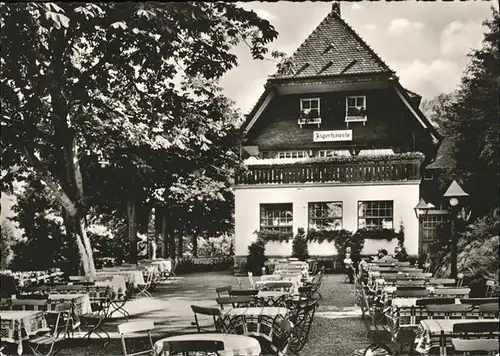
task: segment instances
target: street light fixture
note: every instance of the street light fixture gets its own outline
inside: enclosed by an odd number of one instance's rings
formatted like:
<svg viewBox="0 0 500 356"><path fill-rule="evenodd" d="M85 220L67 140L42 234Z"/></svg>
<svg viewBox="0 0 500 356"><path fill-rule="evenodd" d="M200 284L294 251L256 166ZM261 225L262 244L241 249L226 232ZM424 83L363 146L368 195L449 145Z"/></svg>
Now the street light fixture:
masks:
<svg viewBox="0 0 500 356"><path fill-rule="evenodd" d="M416 217L419 218L426 216L428 214L429 210L436 208L435 207L432 203L428 203L422 198L421 198L418 204L413 208L415 212Z"/></svg>
<svg viewBox="0 0 500 356"><path fill-rule="evenodd" d="M457 279L457 244L456 223L460 202L463 206L463 200L469 196L455 180L451 184L443 196L449 198L451 227L450 231L451 235L451 277Z"/></svg>

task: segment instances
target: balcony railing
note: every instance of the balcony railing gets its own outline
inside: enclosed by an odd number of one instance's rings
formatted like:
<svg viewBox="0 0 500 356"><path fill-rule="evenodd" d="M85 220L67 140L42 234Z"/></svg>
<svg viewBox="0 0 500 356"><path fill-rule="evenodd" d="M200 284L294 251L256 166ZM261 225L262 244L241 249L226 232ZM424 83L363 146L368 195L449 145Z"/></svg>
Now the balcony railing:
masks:
<svg viewBox="0 0 500 356"><path fill-rule="evenodd" d="M413 180L417 180L421 179L421 160L408 160L365 162L338 162L298 164L286 166L282 165L255 165L247 166L247 170L239 174L236 178L235 183L240 185L247 184L279 184L302 183L333 183L356 182L398 181Z"/></svg>

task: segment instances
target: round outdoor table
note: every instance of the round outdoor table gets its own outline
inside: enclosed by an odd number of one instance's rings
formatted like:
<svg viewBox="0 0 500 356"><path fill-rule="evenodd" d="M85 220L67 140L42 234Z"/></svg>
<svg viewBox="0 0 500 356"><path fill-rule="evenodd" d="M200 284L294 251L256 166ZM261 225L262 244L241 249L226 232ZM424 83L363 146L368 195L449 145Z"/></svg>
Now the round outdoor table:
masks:
<svg viewBox="0 0 500 356"><path fill-rule="evenodd" d="M224 342L224 350L218 352L219 355L224 356L258 356L261 352L261 348L257 339L241 335L218 333L198 333L194 334L188 334L176 336L158 340L155 344L155 352L157 356L168 356L168 352L163 350L163 344L167 341L197 341L201 340L220 341Z"/></svg>

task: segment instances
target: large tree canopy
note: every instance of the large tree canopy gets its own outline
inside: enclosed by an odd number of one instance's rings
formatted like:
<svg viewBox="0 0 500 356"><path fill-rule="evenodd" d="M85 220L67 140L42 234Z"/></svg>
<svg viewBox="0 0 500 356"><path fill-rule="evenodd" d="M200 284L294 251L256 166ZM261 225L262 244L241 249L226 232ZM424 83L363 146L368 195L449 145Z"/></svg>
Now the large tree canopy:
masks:
<svg viewBox="0 0 500 356"><path fill-rule="evenodd" d="M254 58L262 58L267 51L266 45L278 35L273 27L254 13L229 3L180 2L176 3L69 3L16 3L0 5L1 42L1 70L2 190L9 186L13 179L22 179L32 174L51 192L63 210L66 234L74 237L87 273L95 273L91 247L86 231L86 216L91 207L85 193L83 166L105 161L115 164L127 162L132 155L140 162L142 158L138 152L148 151L148 156L168 154L173 165L181 158L188 162L200 152L208 152L213 144L212 138L224 135L227 129L229 105L218 92L217 81L227 71L237 64L237 59L230 49L242 41L249 44ZM178 190L190 185L208 184L201 169L191 169L187 179L181 173L168 189L189 202L189 195ZM131 180L134 176L124 176L122 181Z"/></svg>

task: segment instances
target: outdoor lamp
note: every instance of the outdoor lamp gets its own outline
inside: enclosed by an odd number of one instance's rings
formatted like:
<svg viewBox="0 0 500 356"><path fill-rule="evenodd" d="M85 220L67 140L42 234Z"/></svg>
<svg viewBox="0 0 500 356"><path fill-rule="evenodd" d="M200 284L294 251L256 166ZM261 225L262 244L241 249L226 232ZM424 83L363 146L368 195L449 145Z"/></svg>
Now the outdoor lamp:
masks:
<svg viewBox="0 0 500 356"><path fill-rule="evenodd" d="M457 279L457 241L456 226L457 214L459 211L459 203L463 203L463 199L470 195L466 193L458 183L454 180L450 185L447 190L444 194L443 197L449 198L450 210L450 220L451 224L450 228L451 242L451 247L450 251L451 257L451 277Z"/></svg>
<svg viewBox="0 0 500 356"><path fill-rule="evenodd" d="M418 204L413 208L415 212L416 217L419 218L427 215L429 211L435 207L432 203L428 203L422 198L421 198Z"/></svg>

